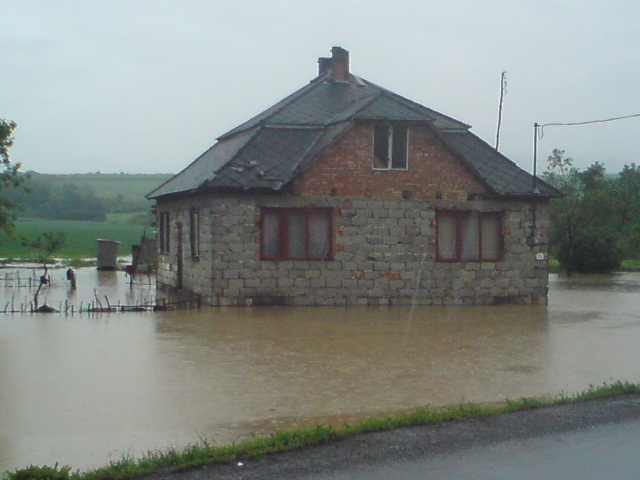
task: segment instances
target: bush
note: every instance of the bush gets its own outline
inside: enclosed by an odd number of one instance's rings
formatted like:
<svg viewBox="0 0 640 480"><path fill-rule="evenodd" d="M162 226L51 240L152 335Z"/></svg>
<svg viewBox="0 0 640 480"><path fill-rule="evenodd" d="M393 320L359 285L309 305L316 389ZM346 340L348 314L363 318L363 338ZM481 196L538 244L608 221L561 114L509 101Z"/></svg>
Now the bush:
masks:
<svg viewBox="0 0 640 480"><path fill-rule="evenodd" d="M574 272L581 273L609 273L619 268L623 259L622 253L612 236L604 236L587 235L575 240L572 249L561 249L558 255L558 259L563 269L569 274Z"/></svg>
<svg viewBox="0 0 640 480"><path fill-rule="evenodd" d="M45 466L36 466L32 465L23 469L17 470L13 473L7 473L7 480L69 480L71 467L67 466L59 467L57 463L53 467Z"/></svg>

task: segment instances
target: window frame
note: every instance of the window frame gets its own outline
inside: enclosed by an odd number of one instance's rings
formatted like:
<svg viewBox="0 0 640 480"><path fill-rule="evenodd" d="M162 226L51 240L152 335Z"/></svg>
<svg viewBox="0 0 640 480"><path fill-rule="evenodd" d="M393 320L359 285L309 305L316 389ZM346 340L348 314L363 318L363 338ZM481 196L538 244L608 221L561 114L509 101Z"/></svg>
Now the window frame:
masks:
<svg viewBox="0 0 640 480"><path fill-rule="evenodd" d="M262 207L260 222L260 256L262 260L268 260L283 261L287 260L322 261L333 261L333 208L329 207ZM314 228L310 222L310 216L319 214L326 215L327 225L326 230L327 254L323 257L315 257L311 255L310 228ZM304 243L305 256L292 256L291 251L295 246L290 238L290 228L293 224L295 214L303 214L305 234ZM265 234L268 227L266 218L270 215L277 215L277 223L275 227L277 231L277 242L278 254L274 255L267 252L267 243L268 239Z"/></svg>
<svg viewBox="0 0 640 480"><path fill-rule="evenodd" d="M409 168L409 125L405 123L393 122L381 122L374 124L373 128L372 141L373 150L372 169L382 171L407 171ZM398 137L396 134L402 129L402 139L404 144L399 152L397 146ZM378 151L381 147L385 149L387 158L383 159L378 156ZM380 137L382 127L387 129L386 137L384 140ZM402 155L401 163L402 167L394 166L397 162L397 155ZM386 162L386 166L380 166L375 164L378 162L382 163Z"/></svg>
<svg viewBox="0 0 640 480"><path fill-rule="evenodd" d="M189 234L190 246L191 258L196 259L200 257L200 210L196 208L191 208L189 212Z"/></svg>
<svg viewBox="0 0 640 480"><path fill-rule="evenodd" d="M436 261L448 263L467 263L490 262L499 262L503 260L504 256L504 212L456 211L452 211L440 210L436 212ZM452 257L443 256L443 248L440 243L441 226L443 223L442 218L454 219L455 223L455 245L453 250L456 254ZM487 242L488 238L484 236L483 219L493 219L497 220L497 230L498 232L497 245L498 256L490 256L483 252L483 246ZM472 251L477 251L477 255L469 257L464 248L469 246L465 244L465 227L470 227L477 232L475 242L471 247ZM486 230L489 236L491 231ZM470 224L469 221L474 222Z"/></svg>
<svg viewBox="0 0 640 480"><path fill-rule="evenodd" d="M163 254L168 254L170 251L170 215L168 211L159 212L159 236L159 252Z"/></svg>

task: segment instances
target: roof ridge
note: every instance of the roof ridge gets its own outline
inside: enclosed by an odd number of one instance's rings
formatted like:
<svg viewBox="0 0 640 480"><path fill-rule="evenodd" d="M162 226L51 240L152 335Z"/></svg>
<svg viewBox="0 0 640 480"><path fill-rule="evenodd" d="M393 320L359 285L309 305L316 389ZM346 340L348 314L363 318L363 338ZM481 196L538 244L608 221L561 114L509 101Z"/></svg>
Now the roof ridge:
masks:
<svg viewBox="0 0 640 480"><path fill-rule="evenodd" d="M378 88L380 91L385 93L387 97L391 97L402 102L407 107L419 113L423 113L428 112L429 116L433 116L433 114L440 116L463 126L467 131L472 127L468 124L450 116L442 113L436 110L421 104L417 102L368 80L362 79L372 86ZM433 119L437 121L437 118Z"/></svg>
<svg viewBox="0 0 640 480"><path fill-rule="evenodd" d="M296 172L301 168L303 164L307 163L307 157L315 146L323 136L325 134L324 130L320 130L317 135L300 156L300 160L291 166L294 168L290 168L290 179L296 176ZM281 182L280 188L284 185L289 182Z"/></svg>
<svg viewBox="0 0 640 480"><path fill-rule="evenodd" d="M244 122L223 134L219 136L216 140L220 141L236 134L254 127L257 125L266 121L279 113L292 103L311 91L326 78L332 74L328 73L329 74L319 75L313 79L307 84L292 93L260 113L250 118Z"/></svg>
<svg viewBox="0 0 640 480"><path fill-rule="evenodd" d="M382 90L378 89L378 91L375 95L371 95L371 100L369 101L360 108L356 110L346 119L342 120L343 121L349 121L359 113L368 108L376 101L379 99L382 94ZM377 88L378 88L376 84L370 84L373 86ZM335 121L337 122L332 122L335 123L340 123L340 121Z"/></svg>

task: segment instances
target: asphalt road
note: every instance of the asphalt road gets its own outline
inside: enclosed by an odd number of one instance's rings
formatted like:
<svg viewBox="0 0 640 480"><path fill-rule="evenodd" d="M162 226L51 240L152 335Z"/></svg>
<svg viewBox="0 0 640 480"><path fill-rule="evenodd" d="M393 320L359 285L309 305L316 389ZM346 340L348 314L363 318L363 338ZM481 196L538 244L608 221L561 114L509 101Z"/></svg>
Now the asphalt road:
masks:
<svg viewBox="0 0 640 480"><path fill-rule="evenodd" d="M382 465L350 467L331 473L305 476L308 480L415 480L419 479L458 480L491 480L578 479L582 480L623 479L635 480L640 478L640 420L616 423L565 433L557 433L521 440L512 440L438 456L428 455L420 459L392 461Z"/></svg>
<svg viewBox="0 0 640 480"><path fill-rule="evenodd" d="M640 395L629 395L605 399L530 410L466 421L449 422L441 425L404 428L391 431L357 435L337 442L264 457L255 461L210 466L177 473L164 472L147 477L153 480L258 479L298 480L457 479L600 479L604 478L627 479L640 479Z"/></svg>

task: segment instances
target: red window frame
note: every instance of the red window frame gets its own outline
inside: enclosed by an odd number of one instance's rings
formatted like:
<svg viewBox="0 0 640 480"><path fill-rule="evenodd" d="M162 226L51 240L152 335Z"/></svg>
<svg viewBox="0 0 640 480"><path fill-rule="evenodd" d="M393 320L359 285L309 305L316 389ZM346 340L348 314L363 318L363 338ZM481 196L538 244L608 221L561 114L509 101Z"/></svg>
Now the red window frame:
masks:
<svg viewBox="0 0 640 480"><path fill-rule="evenodd" d="M503 221L504 215L500 212L487 212L467 211L463 212L451 211L437 211L436 216L436 257L437 261L442 262L458 263L463 262L494 262L502 261L504 252L504 236ZM454 249L452 249L453 255L443 255L444 247L441 243L441 225L444 223L443 218L454 220L455 232L455 242ZM482 219L495 219L497 222L497 234L498 234L496 250L498 255L491 255L483 251L484 240L489 239L485 235L491 235L489 230L483 231L483 225L487 225ZM478 253L471 256L465 252L465 247L469 248L469 244L465 245L465 227L472 227L477 233L474 244L470 247Z"/></svg>
<svg viewBox="0 0 640 480"><path fill-rule="evenodd" d="M333 208L276 208L266 207L261 209L261 260L305 260L320 261L333 260ZM312 220L314 216L326 219L326 244L323 248L324 252L321 256L313 255L313 249L318 247L312 241L314 225ZM303 220L304 237L291 238L291 229L300 228L301 224L294 225ZM294 253L296 249L305 251L302 255ZM324 224L319 226L324 229Z"/></svg>

